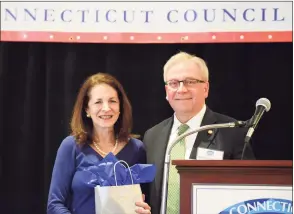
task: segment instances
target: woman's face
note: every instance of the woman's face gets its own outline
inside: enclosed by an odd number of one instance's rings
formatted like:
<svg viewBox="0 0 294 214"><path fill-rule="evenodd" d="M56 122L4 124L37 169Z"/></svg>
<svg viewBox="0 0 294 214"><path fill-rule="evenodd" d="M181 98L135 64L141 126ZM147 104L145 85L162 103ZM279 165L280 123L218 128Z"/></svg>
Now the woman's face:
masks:
<svg viewBox="0 0 294 214"><path fill-rule="evenodd" d="M86 110L87 114L89 115L93 122L95 129L106 129L113 128L120 115L120 101L118 97L117 91L115 89L108 85L103 83L95 86L90 90L89 95L89 99L88 106Z"/></svg>

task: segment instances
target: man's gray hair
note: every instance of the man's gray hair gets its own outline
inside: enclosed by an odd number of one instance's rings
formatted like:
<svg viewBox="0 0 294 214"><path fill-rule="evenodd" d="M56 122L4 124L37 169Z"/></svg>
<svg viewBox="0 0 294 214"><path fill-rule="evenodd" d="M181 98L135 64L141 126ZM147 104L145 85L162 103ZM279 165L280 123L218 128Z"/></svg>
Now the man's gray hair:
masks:
<svg viewBox="0 0 294 214"><path fill-rule="evenodd" d="M201 58L190 54L185 52L181 52L174 55L168 60L164 66L164 71L163 78L164 76L164 81L166 81L166 74L169 69L173 66L181 62L186 61L192 61L197 65L198 65L203 74L204 81L209 81L209 73L208 68L205 61Z"/></svg>

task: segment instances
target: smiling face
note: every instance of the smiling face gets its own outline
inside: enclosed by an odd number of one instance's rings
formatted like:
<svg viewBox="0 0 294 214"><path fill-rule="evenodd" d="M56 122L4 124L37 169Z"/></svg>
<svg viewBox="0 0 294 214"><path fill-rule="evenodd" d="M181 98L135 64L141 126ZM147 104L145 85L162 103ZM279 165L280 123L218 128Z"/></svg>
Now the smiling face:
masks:
<svg viewBox="0 0 294 214"><path fill-rule="evenodd" d="M93 122L93 125L96 130L103 129L109 129L109 128L113 129L114 125L118 119L120 114L120 101L116 90L110 86L106 84L98 84L91 89L89 93L89 99L88 106L86 110L87 114L89 115Z"/></svg>
<svg viewBox="0 0 294 214"><path fill-rule="evenodd" d="M207 81L204 83L198 83L191 87L189 85L188 89L182 82L177 90L172 89L166 85L165 87L168 101L171 106L175 112L178 117L183 115L187 117L191 118L197 114L201 109L205 103L205 100L208 96L209 87L209 83ZM204 74L196 63L190 60L185 60L174 65L167 70L166 75L166 81L174 80L183 81L181 80L192 79L205 80Z"/></svg>

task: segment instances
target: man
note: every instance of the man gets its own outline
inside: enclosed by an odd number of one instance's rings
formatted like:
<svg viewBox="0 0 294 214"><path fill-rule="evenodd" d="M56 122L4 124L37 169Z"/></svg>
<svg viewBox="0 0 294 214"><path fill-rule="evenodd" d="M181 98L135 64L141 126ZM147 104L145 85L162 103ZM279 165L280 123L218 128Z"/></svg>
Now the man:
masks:
<svg viewBox="0 0 294 214"><path fill-rule="evenodd" d="M172 143L179 134L178 132L184 125L187 132L205 125L231 122L236 120L232 118L212 111L206 106L205 101L209 93L209 78L208 69L205 62L201 58L182 52L171 57L164 67L164 77L166 94L166 98L175 112L173 116L154 126L145 133L143 141L146 145L147 153L147 162L151 164L155 164L157 168L157 174L155 180L150 186L150 205L153 214L160 214L164 159L168 143ZM240 159L242 154L246 132L247 130L239 128L240 129L222 129L205 131L187 136L184 143L176 149L175 153L176 146L172 150L171 155L171 159L196 159L197 151L198 147L219 151L223 151L223 159ZM176 170L170 166L166 214L179 214L179 178L175 178ZM254 159L252 151L248 149L245 155L245 159ZM180 147L184 149L182 153L182 157L179 157Z"/></svg>

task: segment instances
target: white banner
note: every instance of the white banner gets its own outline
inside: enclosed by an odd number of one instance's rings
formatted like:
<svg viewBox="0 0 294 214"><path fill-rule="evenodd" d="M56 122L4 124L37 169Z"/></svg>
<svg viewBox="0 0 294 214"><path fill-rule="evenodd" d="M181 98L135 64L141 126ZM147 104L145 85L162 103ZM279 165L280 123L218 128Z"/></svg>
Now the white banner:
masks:
<svg viewBox="0 0 294 214"><path fill-rule="evenodd" d="M293 213L292 186L276 186L254 185L202 185L194 184L193 189L192 198L193 214L253 214L264 213L287 214Z"/></svg>
<svg viewBox="0 0 294 214"><path fill-rule="evenodd" d="M1 32L6 32L10 33L17 32L40 32L52 34L53 33L70 33L75 36L77 32L81 35L90 35L90 37L102 35L116 35L116 40L123 39L117 34L124 35L133 35L133 39L127 38L129 40L136 40L135 35L140 35L147 39L149 34L153 36L149 38L164 41L171 38L170 35L181 34L181 39L194 35L207 36L207 32L216 34L208 36L210 41L213 37L216 42L220 38L218 32L228 36L242 34L245 41L250 37L244 36L249 33L256 36L250 40L265 35L271 35L271 40L276 33L283 36L292 32L292 2L1 2ZM163 38L158 39L158 35ZM269 38L265 36L264 40ZM153 37L155 33L157 37Z"/></svg>

